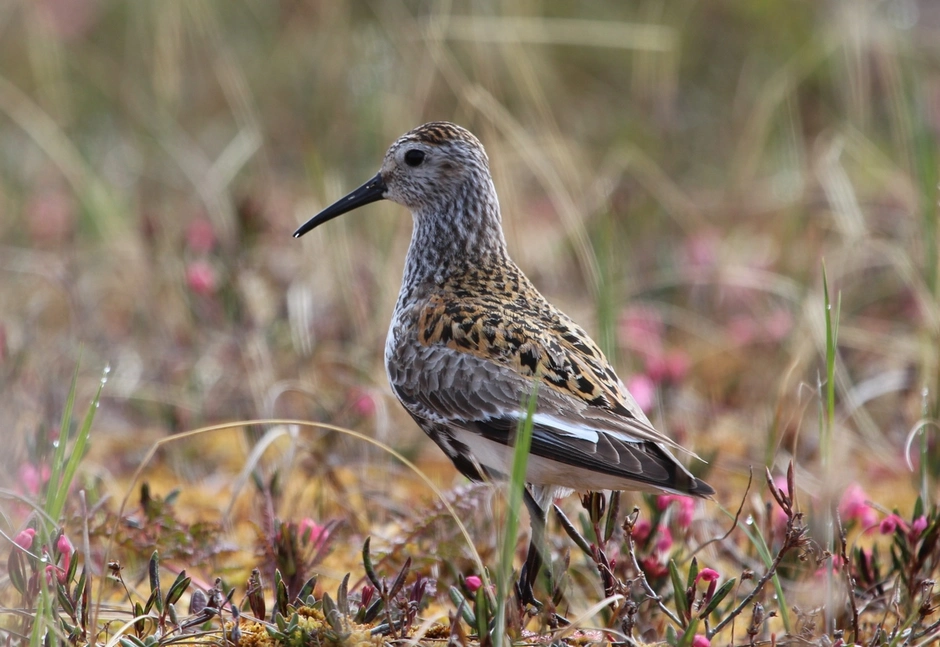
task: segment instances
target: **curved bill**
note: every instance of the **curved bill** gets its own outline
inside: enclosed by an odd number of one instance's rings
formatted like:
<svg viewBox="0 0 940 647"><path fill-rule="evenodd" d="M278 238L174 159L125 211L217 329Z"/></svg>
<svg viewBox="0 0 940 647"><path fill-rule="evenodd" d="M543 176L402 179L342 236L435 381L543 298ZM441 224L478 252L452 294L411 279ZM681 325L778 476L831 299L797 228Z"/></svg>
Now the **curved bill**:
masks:
<svg viewBox="0 0 940 647"><path fill-rule="evenodd" d="M313 217L295 231L293 237L298 238L320 225L334 218L364 205L383 199L387 188L382 176L379 172L370 180Z"/></svg>

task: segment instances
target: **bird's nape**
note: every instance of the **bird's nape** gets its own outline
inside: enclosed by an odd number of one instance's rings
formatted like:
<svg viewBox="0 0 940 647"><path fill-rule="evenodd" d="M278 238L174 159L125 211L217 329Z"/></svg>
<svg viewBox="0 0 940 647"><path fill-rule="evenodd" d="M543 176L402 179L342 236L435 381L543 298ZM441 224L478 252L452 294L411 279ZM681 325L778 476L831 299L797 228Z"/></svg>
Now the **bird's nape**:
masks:
<svg viewBox="0 0 940 647"><path fill-rule="evenodd" d="M293 237L298 238L322 224L359 207L384 199L387 187L380 172L372 179L320 212L305 223L294 232Z"/></svg>

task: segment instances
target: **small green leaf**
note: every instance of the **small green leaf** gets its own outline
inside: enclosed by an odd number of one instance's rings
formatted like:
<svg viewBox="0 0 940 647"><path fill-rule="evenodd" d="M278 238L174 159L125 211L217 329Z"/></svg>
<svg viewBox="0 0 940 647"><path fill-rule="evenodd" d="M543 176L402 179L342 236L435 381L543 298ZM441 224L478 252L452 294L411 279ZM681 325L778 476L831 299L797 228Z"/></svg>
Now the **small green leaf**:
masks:
<svg viewBox="0 0 940 647"><path fill-rule="evenodd" d="M163 602L162 593L160 585L159 568L159 560L158 551L154 551L148 565L148 569L151 591L151 599L158 612L162 614L163 610ZM147 612L149 612L151 600L148 600Z"/></svg>
<svg viewBox="0 0 940 647"><path fill-rule="evenodd" d="M165 603L167 605L176 604L188 588L191 583L191 578L186 576L186 571L182 570L179 574L170 588L166 596Z"/></svg>
<svg viewBox="0 0 940 647"><path fill-rule="evenodd" d="M26 577L24 560L18 546L11 551L8 561L8 566L7 570L9 577L11 583L20 594L26 596Z"/></svg>
<svg viewBox="0 0 940 647"><path fill-rule="evenodd" d="M699 622L699 618L693 618L683 634L677 642L677 647L691 647L692 643L694 639Z"/></svg>
<svg viewBox="0 0 940 647"><path fill-rule="evenodd" d="M388 596L391 598L395 597L403 587L407 576L410 570L412 562L411 558L408 557L395 579L389 590Z"/></svg>
<svg viewBox="0 0 940 647"><path fill-rule="evenodd" d="M727 581L716 591L711 600L705 608L697 615L703 619L707 618L717 607L721 602L731 591L736 581L736 578L732 578Z"/></svg>
<svg viewBox="0 0 940 647"><path fill-rule="evenodd" d="M364 542L362 552L363 564L366 574L370 581L379 593L384 593L385 590L377 574L374 569L370 553L370 546L371 538L369 535Z"/></svg>
<svg viewBox="0 0 940 647"><path fill-rule="evenodd" d="M687 578L687 588L692 588L695 582L695 578L696 578L699 572L699 568L697 558L693 557L690 564L689 572Z"/></svg>
<svg viewBox="0 0 940 647"><path fill-rule="evenodd" d="M670 560L668 567L670 576L674 591L674 598L676 609L680 618L689 619L689 609L687 604L686 589L683 585L678 569L674 560Z"/></svg>
<svg viewBox="0 0 940 647"><path fill-rule="evenodd" d="M313 595L318 581L318 576L313 576L307 580L301 588L296 598L300 604L307 604L307 599Z"/></svg>
<svg viewBox="0 0 940 647"><path fill-rule="evenodd" d="M455 586L449 587L449 596L463 619L470 627L476 627L477 623L476 618L468 602L461 591Z"/></svg>
<svg viewBox="0 0 940 647"><path fill-rule="evenodd" d="M348 585L350 577L350 573L347 573L340 584L337 591L337 607L340 613L341 613L345 616L350 616L348 594Z"/></svg>

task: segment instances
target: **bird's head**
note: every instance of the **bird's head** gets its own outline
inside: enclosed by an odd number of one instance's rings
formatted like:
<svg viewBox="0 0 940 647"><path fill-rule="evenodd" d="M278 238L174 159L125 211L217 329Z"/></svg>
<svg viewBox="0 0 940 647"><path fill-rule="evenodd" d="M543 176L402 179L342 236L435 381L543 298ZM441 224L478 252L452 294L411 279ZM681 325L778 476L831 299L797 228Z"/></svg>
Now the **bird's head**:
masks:
<svg viewBox="0 0 940 647"><path fill-rule="evenodd" d="M493 216L495 226L499 227L499 211L489 172L488 159L483 146L476 137L464 128L448 122L430 122L408 132L393 143L386 154L380 171L369 181L312 218L293 234L298 237L333 218L375 201L387 199L409 208L418 222L426 219L453 218L461 221L446 223L451 226L474 229Z"/></svg>

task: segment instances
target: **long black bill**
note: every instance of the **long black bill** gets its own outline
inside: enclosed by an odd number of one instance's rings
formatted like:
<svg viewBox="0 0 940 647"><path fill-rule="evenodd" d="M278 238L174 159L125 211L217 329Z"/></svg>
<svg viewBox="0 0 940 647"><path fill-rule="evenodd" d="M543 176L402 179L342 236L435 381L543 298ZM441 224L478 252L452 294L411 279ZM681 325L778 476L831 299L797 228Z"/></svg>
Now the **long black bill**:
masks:
<svg viewBox="0 0 940 647"><path fill-rule="evenodd" d="M359 207L383 199L387 188L382 176L380 172L376 176L346 196L313 217L295 231L293 237L298 238L320 225L330 220Z"/></svg>

